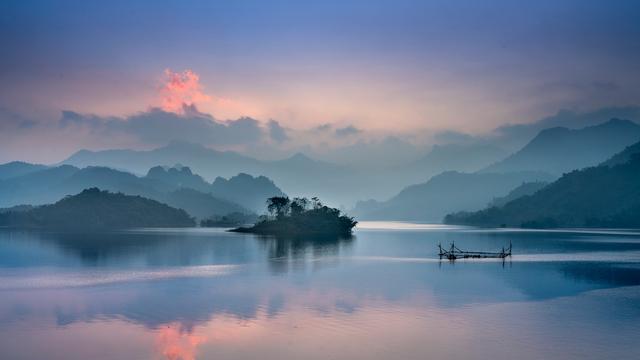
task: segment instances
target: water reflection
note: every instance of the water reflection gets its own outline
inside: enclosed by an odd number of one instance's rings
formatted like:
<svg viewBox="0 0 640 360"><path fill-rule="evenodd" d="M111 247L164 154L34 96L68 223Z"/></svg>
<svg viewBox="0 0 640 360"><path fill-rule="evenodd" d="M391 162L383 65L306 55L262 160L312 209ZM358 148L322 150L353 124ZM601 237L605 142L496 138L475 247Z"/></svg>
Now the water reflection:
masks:
<svg viewBox="0 0 640 360"><path fill-rule="evenodd" d="M0 231L0 347L10 358L74 358L67 352L46 352L44 346L52 342L82 344L77 358L100 358L86 346L97 350L109 343L122 344L102 358L158 358L175 359L218 358L368 358L481 357L490 355L493 343L493 358L513 357L515 353L503 350L495 352L496 338L530 350L522 358L557 358L562 353L548 350L556 335L570 345L587 342L589 351L573 353L587 357L606 354L622 356L639 353L627 339L640 335L640 241L637 235L543 232L476 231L464 228L407 228L391 230L378 227L358 230L354 238L298 238L282 239L204 230L141 231L104 234L77 234ZM438 262L436 243L454 241L461 247L492 250L512 240L515 254L510 264L493 261ZM453 346L453 339L471 344L462 348ZM620 335L595 337L607 329ZM12 342L18 333L29 335Z"/></svg>

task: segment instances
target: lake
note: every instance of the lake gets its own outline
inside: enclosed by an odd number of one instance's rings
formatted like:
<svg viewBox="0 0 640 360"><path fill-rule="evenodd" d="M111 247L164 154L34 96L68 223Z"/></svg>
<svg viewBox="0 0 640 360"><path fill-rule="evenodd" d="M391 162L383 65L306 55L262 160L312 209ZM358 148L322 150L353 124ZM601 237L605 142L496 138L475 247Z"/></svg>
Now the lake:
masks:
<svg viewBox="0 0 640 360"><path fill-rule="evenodd" d="M640 359L640 231L532 231L501 229L489 230L447 226L388 222L360 223L352 239L308 239L282 240L226 232L220 229L146 229L98 234L64 233L2 229L0 233L0 359L26 359L400 359ZM436 245L448 246L452 242L462 249L496 251L513 243L513 256L505 261L494 259L439 261Z"/></svg>

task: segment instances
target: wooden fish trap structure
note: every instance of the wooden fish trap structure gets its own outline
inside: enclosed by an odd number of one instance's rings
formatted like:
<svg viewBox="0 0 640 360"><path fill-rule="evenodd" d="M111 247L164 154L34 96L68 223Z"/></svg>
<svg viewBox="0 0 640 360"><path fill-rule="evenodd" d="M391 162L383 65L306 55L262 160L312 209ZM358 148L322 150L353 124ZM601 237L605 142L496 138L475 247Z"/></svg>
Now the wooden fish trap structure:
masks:
<svg viewBox="0 0 640 360"><path fill-rule="evenodd" d="M500 252L492 252L470 251L465 251L460 249L452 242L449 249L445 249L438 243L439 255L440 259L445 258L452 261L459 259L466 259L470 258L474 259L483 258L499 258L504 259L511 256L512 252L512 245L510 241L509 247L505 249L504 246Z"/></svg>

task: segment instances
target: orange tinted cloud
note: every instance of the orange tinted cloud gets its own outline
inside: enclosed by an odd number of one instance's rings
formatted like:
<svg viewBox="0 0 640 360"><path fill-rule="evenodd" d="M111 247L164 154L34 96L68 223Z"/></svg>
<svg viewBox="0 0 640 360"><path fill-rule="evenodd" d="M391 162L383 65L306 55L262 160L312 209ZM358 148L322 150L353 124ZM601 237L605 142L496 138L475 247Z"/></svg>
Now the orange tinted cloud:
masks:
<svg viewBox="0 0 640 360"><path fill-rule="evenodd" d="M169 112L180 113L183 111L184 105L190 106L205 102L211 101L212 97L204 92L200 83L200 78L198 74L189 69L179 72L175 72L167 68L164 73L165 75L165 80L161 90L162 99L161 104L162 109Z"/></svg>

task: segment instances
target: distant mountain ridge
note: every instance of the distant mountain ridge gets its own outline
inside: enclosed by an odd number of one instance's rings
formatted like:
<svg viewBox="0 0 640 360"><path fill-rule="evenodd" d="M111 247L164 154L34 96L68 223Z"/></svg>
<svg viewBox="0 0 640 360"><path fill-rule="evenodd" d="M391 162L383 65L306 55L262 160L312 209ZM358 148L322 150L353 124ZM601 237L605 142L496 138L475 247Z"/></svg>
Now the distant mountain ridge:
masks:
<svg viewBox="0 0 640 360"><path fill-rule="evenodd" d="M371 202L361 203L354 209L354 213L359 219L372 220L401 220L441 222L445 215L453 211L459 211L460 209L477 210L485 207L493 198L506 195L510 190L527 181L548 181L552 179L551 175L545 173L535 172L489 173L462 173L453 171L443 173L435 176L425 183L409 186L405 188L397 195L385 202Z"/></svg>
<svg viewBox="0 0 640 360"><path fill-rule="evenodd" d="M33 164L28 163L20 161L15 161L7 163L0 165L0 180L7 179L14 177L25 175L34 172L47 168L45 165Z"/></svg>
<svg viewBox="0 0 640 360"><path fill-rule="evenodd" d="M627 162L606 162L602 165L573 171L564 175L559 179L531 195L522 197L506 203L504 206L492 207L476 212L459 212L448 215L445 219L445 223L486 226L529 227L537 228L570 227L597 227L640 228L640 152L630 154ZM640 147L639 142L627 149ZM620 159L619 154L612 158Z"/></svg>
<svg viewBox="0 0 640 360"><path fill-rule="evenodd" d="M193 217L202 218L236 212L241 213L249 213L261 210L256 204L263 203L270 196L280 196L283 192L267 178L256 178L243 174L225 181L236 185L221 190L203 180L199 175L193 174L189 168L171 168L153 167L145 177L139 177L130 173L105 167L88 167L81 169L68 165L61 166L49 168L24 175L0 181L0 207L7 207L24 204L37 205L55 202L67 195L74 194L91 187L133 195L139 195L187 210ZM243 203L238 204L235 199ZM224 197L217 196L222 193Z"/></svg>
<svg viewBox="0 0 640 360"><path fill-rule="evenodd" d="M532 140L520 150L503 160L485 168L481 172L542 171L557 175L573 170L596 165L607 159L640 139L640 125L628 120L612 119L604 123L575 130L562 127L551 128L543 130Z"/></svg>

